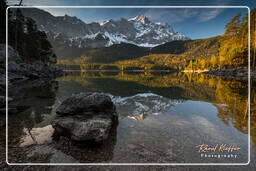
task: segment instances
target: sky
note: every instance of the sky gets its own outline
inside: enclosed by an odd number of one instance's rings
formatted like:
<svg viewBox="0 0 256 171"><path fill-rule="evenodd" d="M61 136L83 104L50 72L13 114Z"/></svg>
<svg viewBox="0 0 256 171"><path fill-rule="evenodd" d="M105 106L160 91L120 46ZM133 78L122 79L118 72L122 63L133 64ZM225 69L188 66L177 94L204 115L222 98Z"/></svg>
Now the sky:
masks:
<svg viewBox="0 0 256 171"><path fill-rule="evenodd" d="M163 8L159 9L155 8L104 8L66 8L59 9L53 8L43 8L47 11L56 16L66 15L75 16L87 23L94 22L101 22L108 19L131 18L138 15L144 15L154 22L164 22L169 24L173 27L175 31L179 32L193 39L205 38L223 34L226 23L235 15L239 13L247 16L248 10L247 8L187 8ZM23 0L23 5L42 6L117 6L115 5L122 6L247 6L252 9L256 7L256 0L121 0L50 0ZM16 4L20 1L18 0L8 0L9 5Z"/></svg>

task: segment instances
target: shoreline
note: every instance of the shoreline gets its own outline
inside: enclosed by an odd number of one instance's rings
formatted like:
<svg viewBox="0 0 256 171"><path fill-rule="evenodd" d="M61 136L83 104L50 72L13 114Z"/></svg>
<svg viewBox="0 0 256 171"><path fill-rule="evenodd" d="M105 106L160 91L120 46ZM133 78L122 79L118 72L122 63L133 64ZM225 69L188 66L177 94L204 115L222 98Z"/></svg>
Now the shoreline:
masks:
<svg viewBox="0 0 256 171"><path fill-rule="evenodd" d="M0 115L6 115L6 103L5 99L6 93L6 78L8 74L8 94L10 101L15 101L17 97L17 92L18 92L27 87L37 87L42 85L55 78L63 76L65 74L64 71L56 67L41 61L36 61L32 63L28 63L24 62L16 50L15 50L10 46L8 46L9 55L8 68L8 72L6 73L5 62L6 64L5 51L5 45L0 44L0 61L2 66L0 69L0 82L1 80L0 87ZM10 105L9 112L14 114L19 112L25 110L26 106ZM0 122L0 127L5 125Z"/></svg>
<svg viewBox="0 0 256 171"><path fill-rule="evenodd" d="M189 73L202 73L210 71L208 70L183 70L180 72Z"/></svg>
<svg viewBox="0 0 256 171"><path fill-rule="evenodd" d="M204 73L212 76L219 77L223 79L227 79L240 80L245 81L249 79L249 77L248 72L249 74L248 68L232 68L230 69L215 69L204 72ZM250 77L253 81L254 80L256 79L256 70L254 69L252 70L251 68L250 73Z"/></svg>
<svg viewBox="0 0 256 171"><path fill-rule="evenodd" d="M65 72L74 72L72 71L81 72L102 72L100 71L107 72L176 72L179 70L64 70L66 69L62 70Z"/></svg>
<svg viewBox="0 0 256 171"><path fill-rule="evenodd" d="M175 72L186 73L200 73L207 74L224 78L248 78L248 68L233 68L229 69L220 69L202 70L163 70L62 70L67 73L71 72L166 72L171 73ZM252 70L251 69L250 74L251 78L256 78L256 69Z"/></svg>

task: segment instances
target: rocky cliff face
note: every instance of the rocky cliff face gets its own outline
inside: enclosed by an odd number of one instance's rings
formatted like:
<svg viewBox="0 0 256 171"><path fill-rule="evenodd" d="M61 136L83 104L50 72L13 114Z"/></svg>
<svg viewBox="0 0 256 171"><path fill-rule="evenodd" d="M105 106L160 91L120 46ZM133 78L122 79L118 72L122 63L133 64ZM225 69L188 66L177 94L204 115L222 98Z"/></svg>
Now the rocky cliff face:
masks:
<svg viewBox="0 0 256 171"><path fill-rule="evenodd" d="M9 91L11 91L13 87L16 88L15 86L19 83L30 80L47 79L51 79L56 77L64 75L63 71L55 67L49 66L41 61L37 61L29 64L24 62L18 52L10 46L8 46L8 79ZM6 45L4 44L0 44L0 93L6 92L5 91L6 70L5 65L6 67Z"/></svg>
<svg viewBox="0 0 256 171"><path fill-rule="evenodd" d="M129 43L145 47L152 47L168 42L175 40L185 40L189 39L189 38L179 33L174 31L167 23L156 23L152 22L145 16L137 16L133 18L129 19L121 18L117 20L112 20L105 21L101 23L94 22L90 23L86 23L76 17L72 17L67 15L63 16L58 16L56 17L45 11L38 9L23 9L24 15L33 18L37 23L39 29L45 31L49 39L56 50L60 50L66 48L90 48L105 47L110 46L114 44L125 43Z"/></svg>

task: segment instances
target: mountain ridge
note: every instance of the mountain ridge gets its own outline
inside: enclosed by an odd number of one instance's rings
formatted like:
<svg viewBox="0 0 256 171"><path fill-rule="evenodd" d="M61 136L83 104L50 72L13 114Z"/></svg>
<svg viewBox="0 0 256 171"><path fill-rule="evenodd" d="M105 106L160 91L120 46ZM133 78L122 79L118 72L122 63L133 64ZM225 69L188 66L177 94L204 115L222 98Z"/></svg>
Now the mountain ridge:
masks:
<svg viewBox="0 0 256 171"><path fill-rule="evenodd" d="M154 47L164 43L176 40L188 40L191 39L175 31L169 24L165 23L156 23L152 22L145 16L138 16L128 19L122 18L113 20L113 19L108 20L100 23L96 22L86 23L80 19L74 16L73 17L68 15L60 16L54 16L48 12L41 9L33 8L27 9L22 9L23 15L30 17L35 20L40 30L45 31L47 35L57 54L59 50L60 51L66 48L97 48L106 47L110 46L114 44L126 43L133 44L138 46L147 47Z"/></svg>
<svg viewBox="0 0 256 171"><path fill-rule="evenodd" d="M98 48L85 50L81 56L75 59L74 58L75 63L79 63L83 64L90 63L102 63L109 64L124 61L124 63L142 64L152 64L163 65L163 63L175 63L177 66L179 62L183 63L182 68L187 64L189 60L204 59L209 59L213 56L218 56L218 51L220 44L220 36L215 37L207 38L203 39L180 41L174 41L163 44L153 48L141 47L131 44L124 43L118 44L113 45L109 47ZM127 61L130 60L130 62Z"/></svg>

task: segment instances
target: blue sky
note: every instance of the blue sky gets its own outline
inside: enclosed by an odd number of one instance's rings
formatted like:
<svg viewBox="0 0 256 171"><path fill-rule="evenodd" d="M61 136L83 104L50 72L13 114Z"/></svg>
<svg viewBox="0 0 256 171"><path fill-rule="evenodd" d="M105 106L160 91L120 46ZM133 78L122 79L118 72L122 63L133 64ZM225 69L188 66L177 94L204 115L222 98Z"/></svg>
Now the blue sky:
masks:
<svg viewBox="0 0 256 171"><path fill-rule="evenodd" d="M55 15L66 15L76 16L86 22L98 21L102 21L110 19L117 19L121 17L126 18L130 18L139 15L146 15L151 21L158 22L167 22L177 31L194 39L210 37L223 34L225 25L232 17L238 13L247 14L247 8L207 8L202 9L194 8L164 8L160 9L150 8L129 9L125 8L119 9L90 9L44 9ZM256 8L256 0L121 0L51 0L23 0L23 5L57 6L55 5L68 6L94 5L105 6L109 5L134 6L142 5L145 6L154 6L152 5L162 6L166 5L173 6L197 6L195 5L204 6L247 6L251 8ZM14 4L20 1L17 0L8 0L9 4Z"/></svg>

